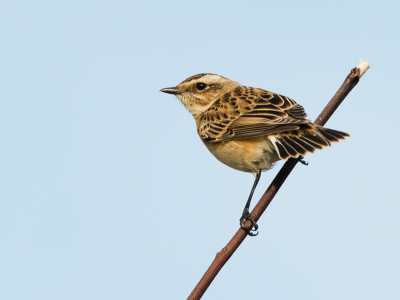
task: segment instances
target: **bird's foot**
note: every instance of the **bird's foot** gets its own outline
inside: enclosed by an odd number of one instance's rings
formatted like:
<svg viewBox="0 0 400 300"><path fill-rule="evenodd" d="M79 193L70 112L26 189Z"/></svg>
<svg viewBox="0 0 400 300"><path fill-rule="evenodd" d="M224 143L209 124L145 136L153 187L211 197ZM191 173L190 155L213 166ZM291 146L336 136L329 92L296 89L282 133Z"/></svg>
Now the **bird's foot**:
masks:
<svg viewBox="0 0 400 300"><path fill-rule="evenodd" d="M249 236L257 236L258 234L258 230L257 232L258 227L257 223L254 220L249 212L248 208L245 208L242 215L240 219L240 225L242 229L246 231ZM247 220L249 220L251 224L246 226L244 225Z"/></svg>
<svg viewBox="0 0 400 300"><path fill-rule="evenodd" d="M308 162L304 161L304 156L300 155L297 159L298 159L298 161L304 165L308 166Z"/></svg>

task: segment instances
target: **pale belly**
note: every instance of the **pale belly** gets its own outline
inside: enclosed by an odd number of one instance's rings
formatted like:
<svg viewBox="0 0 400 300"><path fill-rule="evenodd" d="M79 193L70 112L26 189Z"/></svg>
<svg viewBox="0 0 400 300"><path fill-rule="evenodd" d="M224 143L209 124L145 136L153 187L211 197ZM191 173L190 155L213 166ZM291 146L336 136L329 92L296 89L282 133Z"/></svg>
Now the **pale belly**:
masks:
<svg viewBox="0 0 400 300"><path fill-rule="evenodd" d="M255 174L260 170L267 170L271 168L273 164L280 159L274 147L270 141L266 136L260 137L239 140L235 140L224 142L220 142L214 143L204 142L209 151L221 162L234 169Z"/></svg>

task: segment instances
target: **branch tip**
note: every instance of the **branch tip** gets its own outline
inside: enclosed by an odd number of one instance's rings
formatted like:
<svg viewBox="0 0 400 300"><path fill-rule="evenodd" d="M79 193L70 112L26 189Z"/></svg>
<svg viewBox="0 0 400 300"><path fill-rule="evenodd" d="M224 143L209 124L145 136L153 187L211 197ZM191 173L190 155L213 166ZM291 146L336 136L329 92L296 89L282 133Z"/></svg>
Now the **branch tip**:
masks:
<svg viewBox="0 0 400 300"><path fill-rule="evenodd" d="M376 60L371 64L370 64L363 60L363 59L362 57L357 67L358 68L360 69L360 73L359 78L361 78L366 72L378 59Z"/></svg>

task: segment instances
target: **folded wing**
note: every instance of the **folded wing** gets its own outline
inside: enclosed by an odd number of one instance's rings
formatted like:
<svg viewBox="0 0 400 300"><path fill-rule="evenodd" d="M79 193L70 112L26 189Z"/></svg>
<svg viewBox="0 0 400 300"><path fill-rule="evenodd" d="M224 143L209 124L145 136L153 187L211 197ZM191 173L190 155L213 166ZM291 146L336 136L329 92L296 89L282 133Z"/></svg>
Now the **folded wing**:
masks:
<svg viewBox="0 0 400 300"><path fill-rule="evenodd" d="M198 120L198 133L202 139L211 142L227 141L234 139L242 139L294 130L300 129L299 125L310 123L310 120L305 119L307 116L302 106L296 103L293 99L264 90L250 87L245 87L241 86L226 94L219 99L206 111L199 116Z"/></svg>

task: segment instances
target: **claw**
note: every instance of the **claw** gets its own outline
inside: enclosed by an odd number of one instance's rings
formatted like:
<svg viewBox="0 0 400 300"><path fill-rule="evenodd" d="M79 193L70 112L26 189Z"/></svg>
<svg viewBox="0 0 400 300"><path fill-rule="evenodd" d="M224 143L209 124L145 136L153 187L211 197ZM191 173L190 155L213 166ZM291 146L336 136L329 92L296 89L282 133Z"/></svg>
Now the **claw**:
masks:
<svg viewBox="0 0 400 300"><path fill-rule="evenodd" d="M247 233L249 236L257 236L259 232L258 231L255 233L254 233L250 231Z"/></svg>
<svg viewBox="0 0 400 300"><path fill-rule="evenodd" d="M240 225L242 229L246 231L249 236L257 236L259 232L257 231L258 227L258 225L254 220L249 212L247 208L244 209L241 219L240 217ZM248 220L249 220L251 224L246 226L243 224Z"/></svg>
<svg viewBox="0 0 400 300"><path fill-rule="evenodd" d="M304 161L304 156L300 155L298 158L298 161L304 165L308 166L308 162Z"/></svg>

